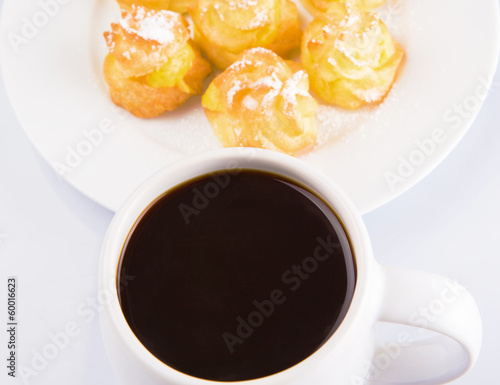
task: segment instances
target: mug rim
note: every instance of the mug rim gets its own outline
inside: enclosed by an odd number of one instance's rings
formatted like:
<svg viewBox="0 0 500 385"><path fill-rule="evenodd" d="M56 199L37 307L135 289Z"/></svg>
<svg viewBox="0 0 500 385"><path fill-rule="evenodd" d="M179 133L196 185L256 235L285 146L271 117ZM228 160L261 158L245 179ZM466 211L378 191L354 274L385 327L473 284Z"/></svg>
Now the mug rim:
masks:
<svg viewBox="0 0 500 385"><path fill-rule="evenodd" d="M330 354L360 319L357 315L363 307L367 296L369 272L372 260L372 251L367 231L360 214L345 193L328 177L300 160L287 155L268 150L253 148L236 147L213 150L187 157L167 165L143 182L127 199L116 213L108 229L101 250L99 272L99 291L110 294L108 303L104 307L103 314L111 323L124 346L137 363L157 377L173 384L194 385L212 383L249 384L269 385L285 382L309 370ZM282 371L263 377L241 381L219 382L195 377L172 368L160 360L145 348L130 328L124 316L119 302L117 290L117 278L120 259L126 240L143 213L165 192L178 185L197 177L219 171L226 171L235 169L256 170L278 174L291 179L309 188L325 200L332 208L342 224L350 242L356 270L356 281L353 296L347 312L336 331L314 352L304 360ZM225 162L226 168L220 167Z"/></svg>

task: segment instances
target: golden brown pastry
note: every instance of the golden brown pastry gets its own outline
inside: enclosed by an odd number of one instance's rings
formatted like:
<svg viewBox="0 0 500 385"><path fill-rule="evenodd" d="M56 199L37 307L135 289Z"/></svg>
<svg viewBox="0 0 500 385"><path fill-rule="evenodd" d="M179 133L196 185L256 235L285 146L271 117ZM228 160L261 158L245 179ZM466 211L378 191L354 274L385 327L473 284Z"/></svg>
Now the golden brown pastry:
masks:
<svg viewBox="0 0 500 385"><path fill-rule="evenodd" d="M133 6L142 6L149 9L154 10L169 10L180 13L184 13L187 12L188 7L193 6L197 0L117 0L120 7L124 10L128 11L132 11Z"/></svg>
<svg viewBox="0 0 500 385"><path fill-rule="evenodd" d="M318 16L322 13L326 12L331 6L333 4L341 2L348 2L355 7L362 10L372 10L381 6L387 1L385 0L301 0L301 2L304 6L308 12L309 12L314 16Z"/></svg>
<svg viewBox="0 0 500 385"><path fill-rule="evenodd" d="M215 78L203 96L202 101L206 115L213 128L216 135L225 147L258 147L283 152L291 155L313 144L316 139L316 128L315 115L318 105L308 92L309 87L308 76L298 63L284 60L271 51L263 48L255 48L245 51L237 61Z"/></svg>
<svg viewBox="0 0 500 385"><path fill-rule="evenodd" d="M126 109L136 116L143 118L151 118L178 107L192 95L202 93L202 81L211 71L211 65L202 57L198 48L191 42L187 22L180 14L169 11L160 11L148 10L142 7L134 7L132 12L123 12L123 18L117 23L113 23L111 27L112 31L104 34L110 53L106 56L103 67L104 77L109 86L110 95L114 103Z"/></svg>
<svg viewBox="0 0 500 385"><path fill-rule="evenodd" d="M236 60L240 53L247 49L255 47L264 47L272 50L280 55L285 55L291 50L300 45L301 33L296 5L289 0L199 0L195 6L189 10L194 24L194 32L195 38L208 57L217 67L224 69Z"/></svg>
<svg viewBox="0 0 500 385"><path fill-rule="evenodd" d="M346 108L355 109L367 103L380 102L390 90L395 78L398 68L404 56L404 52L400 45L393 40L386 26L375 13L359 10L346 3L338 3L312 21L306 29L303 36L301 58L302 63L310 75L312 90L326 102L339 105Z"/></svg>

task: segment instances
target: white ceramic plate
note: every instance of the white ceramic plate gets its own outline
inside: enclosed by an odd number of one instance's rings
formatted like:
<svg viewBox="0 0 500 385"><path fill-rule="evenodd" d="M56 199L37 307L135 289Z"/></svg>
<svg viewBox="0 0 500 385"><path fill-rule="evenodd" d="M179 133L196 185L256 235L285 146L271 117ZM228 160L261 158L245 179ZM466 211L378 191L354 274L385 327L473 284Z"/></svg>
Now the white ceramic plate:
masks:
<svg viewBox="0 0 500 385"><path fill-rule="evenodd" d="M177 111L152 120L136 119L110 102L101 73L101 63L107 51L101 34L120 14L114 0L5 0L2 14L0 55L6 86L16 113L29 138L44 158L60 172L69 183L95 201L115 211L130 193L145 179L163 166L186 155L220 147L200 107L200 97L195 97ZM391 93L382 105L352 112L322 105L318 114L320 137L317 147L300 158L325 172L350 196L361 212L365 213L396 197L419 181L444 159L468 129L486 97L496 66L500 36L497 0L414 0L389 1L380 11L394 36L405 48L407 55L404 67Z"/></svg>

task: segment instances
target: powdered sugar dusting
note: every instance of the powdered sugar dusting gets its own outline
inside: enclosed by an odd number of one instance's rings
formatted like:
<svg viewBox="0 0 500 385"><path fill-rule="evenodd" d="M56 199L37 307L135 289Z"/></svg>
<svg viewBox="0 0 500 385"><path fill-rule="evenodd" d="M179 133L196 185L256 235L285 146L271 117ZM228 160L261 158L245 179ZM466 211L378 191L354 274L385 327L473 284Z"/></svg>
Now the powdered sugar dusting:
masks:
<svg viewBox="0 0 500 385"><path fill-rule="evenodd" d="M238 71L245 68L245 67L250 66L255 64L257 64L253 62L248 60L241 60L236 62L235 62L228 67L227 70L236 71Z"/></svg>
<svg viewBox="0 0 500 385"><path fill-rule="evenodd" d="M248 13L252 12L254 16L247 25L242 25L241 28L244 29L253 29L261 27L266 24L270 22L270 17L268 9L264 7L260 6L257 0L239 0L235 1L231 1L227 2L230 11L243 11ZM225 22L225 16L223 11L222 13L223 8L220 3L216 3L213 7L217 12L217 14L221 21ZM202 10L202 14L208 12L206 8Z"/></svg>
<svg viewBox="0 0 500 385"><path fill-rule="evenodd" d="M246 95L243 100L243 106L247 109L251 111L253 111L257 109L259 105L259 103L253 98L249 95Z"/></svg>
<svg viewBox="0 0 500 385"><path fill-rule="evenodd" d="M348 110L333 106L324 105L320 105L316 113L317 127L317 135L316 148L326 145L327 143L336 141L353 130L357 130L362 129L370 117L372 108L368 106L356 111Z"/></svg>
<svg viewBox="0 0 500 385"><path fill-rule="evenodd" d="M227 93L227 105L231 107L233 103L235 95L240 91L242 90L242 82L239 80L235 80L232 85L232 86Z"/></svg>
<svg viewBox="0 0 500 385"><path fill-rule="evenodd" d="M334 32L332 27L328 24L326 24L322 29L323 33L327 35L332 34Z"/></svg>
<svg viewBox="0 0 500 385"><path fill-rule="evenodd" d="M110 32L106 32L105 35L106 43L110 51L113 51L115 47L115 41L113 40L114 36L114 34Z"/></svg>
<svg viewBox="0 0 500 385"><path fill-rule="evenodd" d="M231 10L242 10L252 12L254 13L254 17L252 19L245 27L250 29L257 28L269 22L270 18L269 13L267 9L263 7L258 7L258 0L237 0L235 1L229 1L228 5Z"/></svg>
<svg viewBox="0 0 500 385"><path fill-rule="evenodd" d="M343 40L337 39L334 45L336 49L340 52L353 63L356 67L362 67L376 65L380 59L381 53L380 49L374 52L367 52L365 61L362 59L360 54L364 50L372 51L373 49L379 47L373 47L376 43L375 38L371 41L356 41L355 37L352 39ZM328 62L333 65L330 61L331 58L329 58Z"/></svg>
<svg viewBox="0 0 500 385"><path fill-rule="evenodd" d="M252 29L255 28L261 27L270 22L270 17L268 11L264 9L255 9L254 11L255 15L247 27Z"/></svg>
<svg viewBox="0 0 500 385"><path fill-rule="evenodd" d="M305 97L310 97L310 95L307 90L306 90L301 87L301 83L302 83L309 78L305 71L301 70L293 74L290 78L286 80L281 93L285 101L285 111L287 115L292 117L296 117L297 99L298 95Z"/></svg>
<svg viewBox="0 0 500 385"><path fill-rule="evenodd" d="M243 107L252 111L261 108L264 114L272 113L272 107L279 95L284 99L284 111L286 115L292 118L296 118L297 106L297 96L301 96L311 98L309 91L303 88L304 80L307 80L308 75L302 70L295 73L284 82L278 76L274 69L270 74L253 81L235 79L227 93L227 97L226 101L229 108L234 107L234 98L237 93L243 90L249 90L259 92L265 89L265 93L260 102L249 94L244 97L242 101Z"/></svg>
<svg viewBox="0 0 500 385"><path fill-rule="evenodd" d="M230 1L228 2L230 9L249 9L250 7L254 7L259 4L257 0L238 0L236 1Z"/></svg>
<svg viewBox="0 0 500 385"><path fill-rule="evenodd" d="M250 91L250 93L244 96L242 102L243 107L252 111L259 109L261 113L267 115L273 113L273 106L276 102L277 98L281 97L284 103L284 113L289 117L293 119L297 119L297 96L312 98L308 91L308 75L304 70L300 70L294 73L289 77L284 79L278 67L269 66L263 67L264 63L259 60L259 56L255 58L250 55L274 55L272 51L260 47L256 47L248 50L246 55L240 60L234 63L225 70L228 72L234 72L225 80L230 82L228 91L226 91L226 104L228 108L237 108L234 104L236 95L243 90ZM256 80L256 73L247 67L253 67L259 69L257 73L259 77Z"/></svg>
<svg viewBox="0 0 500 385"><path fill-rule="evenodd" d="M384 92L382 92L377 88L370 88L372 89L361 90L363 89L357 90L355 90L355 92L356 96L365 101L369 103L378 101L379 100L384 96Z"/></svg>
<svg viewBox="0 0 500 385"><path fill-rule="evenodd" d="M257 89L263 87L268 88L269 90L264 97L261 103L264 111L268 112L270 107L271 107L283 86L282 82L274 71L270 76L266 76L251 84L249 86L250 89Z"/></svg>
<svg viewBox="0 0 500 385"><path fill-rule="evenodd" d="M346 10L347 10L345 18L340 22L339 26L346 28L352 27L361 21L361 18L360 18L358 13L354 12L353 11L352 5L350 5L347 1L346 6Z"/></svg>
<svg viewBox="0 0 500 385"><path fill-rule="evenodd" d="M252 54L259 53L263 54L267 54L271 52L270 50L262 47L255 47L250 49L246 52L248 52Z"/></svg>
<svg viewBox="0 0 500 385"><path fill-rule="evenodd" d="M163 149L167 151L167 154L181 154L185 155L194 154L222 147L220 142L215 135L205 116L199 95L188 102L189 106L184 106L177 110L162 117L147 121L137 120L137 126L134 128L139 131L150 140L156 144L160 144Z"/></svg>
<svg viewBox="0 0 500 385"><path fill-rule="evenodd" d="M373 125L378 125L381 121L385 124L391 124L384 117L394 109L401 97L402 92L396 82L389 93L381 103L372 105L366 105L357 110L349 110L339 107L322 104L319 107L316 114L317 126L317 140L315 148L320 148L333 143L337 142L342 139L347 143L350 137L350 133L357 131L361 133L361 137L364 137L364 129L368 130Z"/></svg>
<svg viewBox="0 0 500 385"><path fill-rule="evenodd" d="M128 13L124 18L119 21L120 26L126 31L131 34L135 34L140 37L146 40L155 41L162 45L166 45L175 41L176 27L178 28L178 14L170 11L146 11L146 9L142 7L136 7L132 13Z"/></svg>
<svg viewBox="0 0 500 385"><path fill-rule="evenodd" d="M380 25L380 20L374 13L369 16L371 20L368 26L365 25L358 13L352 13L351 7L350 10L341 24L348 29L339 35L334 44L335 48L347 58L356 66L360 67L376 65L380 59L381 53L381 49L380 38L383 34Z"/></svg>
<svg viewBox="0 0 500 385"><path fill-rule="evenodd" d="M338 68L338 64L336 60L334 59L336 58L331 57L330 56L327 60L328 63L335 68Z"/></svg>

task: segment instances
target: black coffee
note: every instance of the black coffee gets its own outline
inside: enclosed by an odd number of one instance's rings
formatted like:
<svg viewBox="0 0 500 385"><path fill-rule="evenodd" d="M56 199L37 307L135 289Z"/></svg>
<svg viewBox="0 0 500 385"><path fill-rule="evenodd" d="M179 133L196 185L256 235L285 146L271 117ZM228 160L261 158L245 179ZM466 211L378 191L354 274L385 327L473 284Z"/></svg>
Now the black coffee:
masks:
<svg viewBox="0 0 500 385"><path fill-rule="evenodd" d="M348 239L338 218L320 198L291 180L271 174L246 170L216 173L192 180L167 192L144 213L131 233L123 251L118 284L121 306L130 328L146 348L160 360L175 369L192 376L215 381L241 381L263 377L285 370L308 357L326 342L343 320L352 298L355 284L355 265Z"/></svg>

